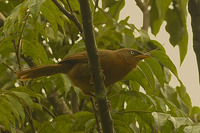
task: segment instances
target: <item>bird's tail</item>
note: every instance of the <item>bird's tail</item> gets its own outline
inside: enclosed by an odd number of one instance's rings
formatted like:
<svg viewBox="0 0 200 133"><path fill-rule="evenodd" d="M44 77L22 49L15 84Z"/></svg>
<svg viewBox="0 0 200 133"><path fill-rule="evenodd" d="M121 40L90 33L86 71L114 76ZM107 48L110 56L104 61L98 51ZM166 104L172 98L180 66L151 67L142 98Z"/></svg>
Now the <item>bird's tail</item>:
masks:
<svg viewBox="0 0 200 133"><path fill-rule="evenodd" d="M20 71L16 73L16 76L20 78L20 80L27 80L36 78L44 76L48 76L53 75L59 73L63 73L63 69L61 64L52 64L54 65L39 66L31 68L27 70Z"/></svg>

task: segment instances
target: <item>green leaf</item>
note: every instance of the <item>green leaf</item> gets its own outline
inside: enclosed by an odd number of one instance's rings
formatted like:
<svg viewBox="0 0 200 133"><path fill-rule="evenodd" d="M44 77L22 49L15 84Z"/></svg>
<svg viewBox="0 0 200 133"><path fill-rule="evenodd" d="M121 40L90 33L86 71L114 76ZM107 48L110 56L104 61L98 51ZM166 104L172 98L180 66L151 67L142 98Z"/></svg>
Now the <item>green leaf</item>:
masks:
<svg viewBox="0 0 200 133"><path fill-rule="evenodd" d="M7 67L2 64L0 60L0 76L1 76L6 72L7 68Z"/></svg>
<svg viewBox="0 0 200 133"><path fill-rule="evenodd" d="M11 91L23 92L27 94L32 97L38 98L38 101L39 99L41 96L41 95L35 92L34 92L30 89L24 86L21 86L11 89Z"/></svg>
<svg viewBox="0 0 200 133"><path fill-rule="evenodd" d="M115 0L108 0L110 1L106 0L102 0L102 8L104 9L108 7L110 7L117 3Z"/></svg>
<svg viewBox="0 0 200 133"><path fill-rule="evenodd" d="M148 65L148 64L144 62L139 62L141 63L137 66L140 68L141 68L141 70L144 74L145 76L148 80L149 84L152 89L155 89L155 82L152 71Z"/></svg>
<svg viewBox="0 0 200 133"><path fill-rule="evenodd" d="M171 117L170 114L161 113L153 112L152 115L153 116L156 127L160 128L164 126L170 117Z"/></svg>
<svg viewBox="0 0 200 133"><path fill-rule="evenodd" d="M55 6L56 5L51 2L53 1L47 0L46 0L41 7L41 11L42 13L48 21L50 24L50 28L51 26L54 32L54 39L55 37L57 40L58 28L57 22L64 30L64 23L61 19L60 17L61 13L59 11Z"/></svg>
<svg viewBox="0 0 200 133"><path fill-rule="evenodd" d="M23 99L23 102L27 104L25 105L28 105L31 109L33 105L33 102L29 95L23 92L11 91L19 97L19 98Z"/></svg>
<svg viewBox="0 0 200 133"><path fill-rule="evenodd" d="M179 79L178 76L177 70L175 66L171 60L164 52L158 50L156 51L151 52L151 56L155 58L157 60L163 65L169 69L177 78L178 79Z"/></svg>
<svg viewBox="0 0 200 133"><path fill-rule="evenodd" d="M71 6L72 8L73 6L73 10L77 12L78 10L80 13L80 8L78 0L69 0L69 2ZM67 0L63 0L65 1ZM67 3L67 2L66 1L66 3Z"/></svg>
<svg viewBox="0 0 200 133"><path fill-rule="evenodd" d="M22 49L23 53L27 56L31 56L34 60L34 62L37 64L47 64L49 63L47 55L45 50L43 46L37 42L35 41L31 41L33 42L26 40L23 41Z"/></svg>
<svg viewBox="0 0 200 133"><path fill-rule="evenodd" d="M183 131L183 133L199 133L200 131L200 126L198 125L194 126L186 126Z"/></svg>
<svg viewBox="0 0 200 133"><path fill-rule="evenodd" d="M1 115L0 119L0 123L4 126L6 127L4 128L9 130L13 127L15 127L15 118L13 114L17 113L16 112L15 109L14 111L10 104L6 99L5 96L1 95L0 96L0 117Z"/></svg>
<svg viewBox="0 0 200 133"><path fill-rule="evenodd" d="M158 49L166 53L166 52L162 44L155 40L149 40L147 46L148 44L148 48L149 46L152 50L157 49ZM147 51L150 52L152 51Z"/></svg>
<svg viewBox="0 0 200 133"><path fill-rule="evenodd" d="M137 81L146 91L147 92L151 92L152 90L149 86L149 84L145 76L141 70L139 69L137 69L133 71L126 76L125 79L130 80Z"/></svg>
<svg viewBox="0 0 200 133"><path fill-rule="evenodd" d="M8 37L6 40L5 38L2 42L1 40L0 47L0 54L2 57L3 58L8 56L11 52L15 52L13 45L13 42L12 44L11 39L10 41Z"/></svg>
<svg viewBox="0 0 200 133"><path fill-rule="evenodd" d="M93 22L95 26L101 25L104 24L110 20L108 19L112 19L108 17L107 17L104 12L105 11L100 10L97 12L95 12ZM106 1L107 1L108 0L106 0Z"/></svg>
<svg viewBox="0 0 200 133"><path fill-rule="evenodd" d="M136 40L132 32L132 30L126 29L124 29L122 35L122 43L124 47L129 48L133 48L133 46L136 42Z"/></svg>
<svg viewBox="0 0 200 133"><path fill-rule="evenodd" d="M78 52L84 51L83 50L85 47L84 43L81 41L81 42L74 44L71 48L66 56L69 56Z"/></svg>
<svg viewBox="0 0 200 133"><path fill-rule="evenodd" d="M149 57L151 58L147 58L146 57L145 62L147 62L147 63L150 67L158 80L161 86L164 87L164 74L162 69L160 65L156 59Z"/></svg>
<svg viewBox="0 0 200 133"><path fill-rule="evenodd" d="M116 120L114 120L114 127L116 132L120 133L124 132L122 133L130 133L131 132L130 128L127 124L126 121ZM121 116L120 115L120 117L121 117Z"/></svg>
<svg viewBox="0 0 200 133"><path fill-rule="evenodd" d="M76 121L71 128L72 128L72 131L84 131L85 129L85 122L86 124L89 120L94 119L94 115L93 114L89 112L83 111L84 112L80 112L75 114L74 115Z"/></svg>
<svg viewBox="0 0 200 133"><path fill-rule="evenodd" d="M20 13L21 5L21 4L16 7L15 8L10 16L8 16L4 24L3 31L6 36L7 36L11 33L9 32L13 32L15 28L15 23L18 17L19 11Z"/></svg>
<svg viewBox="0 0 200 133"><path fill-rule="evenodd" d="M166 16L167 25L166 26L166 30L170 35L170 43L174 46L178 45L179 46L180 56L180 63L181 65L183 61L187 52L188 40L188 35L187 28L185 22L185 17L184 19L181 15L181 12L179 10L175 9L169 9Z"/></svg>
<svg viewBox="0 0 200 133"><path fill-rule="evenodd" d="M167 11L169 6L172 1L173 0L156 0L156 4L158 11L159 15L159 19L162 19L163 20Z"/></svg>
<svg viewBox="0 0 200 133"><path fill-rule="evenodd" d="M119 0L114 2L116 3L114 4L113 5L109 7L109 9L108 13L112 15L109 15L116 20L120 19L119 18L120 11L121 11L125 4L125 0Z"/></svg>
<svg viewBox="0 0 200 133"><path fill-rule="evenodd" d="M158 10L159 6L158 8L155 0L151 2L150 17L150 24L152 32L154 35L158 35L156 34L158 33L163 22L163 19L159 19L159 14Z"/></svg>
<svg viewBox="0 0 200 133"><path fill-rule="evenodd" d="M36 21L36 19L39 15L39 13L41 6L45 0L31 0L27 1L28 3L28 7L30 11L30 12L33 16L35 19Z"/></svg>
<svg viewBox="0 0 200 133"><path fill-rule="evenodd" d="M196 106L195 105L192 109L190 116L190 118L197 116L197 120L200 121L200 107Z"/></svg>
<svg viewBox="0 0 200 133"><path fill-rule="evenodd" d="M180 53L180 65L181 65L187 53L188 47L188 33L186 28L185 26L182 32L184 32L182 34L182 38L178 44Z"/></svg>
<svg viewBox="0 0 200 133"><path fill-rule="evenodd" d="M187 105L187 108L189 109L189 113L188 111L189 114L192 109L192 105L191 100L187 92L186 93L186 89L184 85L182 83L181 86L177 86L176 89L178 94L180 98L180 99L178 99L180 102L180 103L183 107ZM181 99L181 101L179 100Z"/></svg>
<svg viewBox="0 0 200 133"><path fill-rule="evenodd" d="M169 120L173 122L174 127L177 129L181 126L184 125L193 125L194 123L192 120L186 117L171 117Z"/></svg>
<svg viewBox="0 0 200 133"><path fill-rule="evenodd" d="M15 98L9 95L6 95L7 98L9 102L13 109L13 111L15 111L15 113L14 113L16 118L18 118L19 123L20 121L21 120L23 124L25 120L25 114L24 109L22 105L19 101L20 100L18 100ZM20 117L21 119L19 119Z"/></svg>

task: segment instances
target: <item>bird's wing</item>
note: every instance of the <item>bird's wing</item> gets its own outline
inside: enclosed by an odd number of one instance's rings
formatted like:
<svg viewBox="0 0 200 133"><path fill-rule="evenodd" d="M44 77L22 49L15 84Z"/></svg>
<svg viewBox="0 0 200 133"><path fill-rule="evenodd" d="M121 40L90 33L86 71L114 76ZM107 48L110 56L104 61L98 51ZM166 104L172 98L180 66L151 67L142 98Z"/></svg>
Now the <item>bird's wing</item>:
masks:
<svg viewBox="0 0 200 133"><path fill-rule="evenodd" d="M59 64L66 63L81 63L88 62L88 57L86 52L85 51L83 52L76 53L63 59L60 63L59 61Z"/></svg>

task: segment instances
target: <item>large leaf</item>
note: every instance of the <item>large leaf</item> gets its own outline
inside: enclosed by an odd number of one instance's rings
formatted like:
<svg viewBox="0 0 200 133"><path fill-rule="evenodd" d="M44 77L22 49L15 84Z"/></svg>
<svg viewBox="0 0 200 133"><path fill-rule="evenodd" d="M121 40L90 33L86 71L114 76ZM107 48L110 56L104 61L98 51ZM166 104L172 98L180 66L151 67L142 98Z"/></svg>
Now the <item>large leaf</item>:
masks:
<svg viewBox="0 0 200 133"><path fill-rule="evenodd" d="M119 19L119 15L121 10L124 6L125 5L125 1L124 0L120 0L118 1L114 1L114 3L110 5L109 6L109 13L108 11L109 16L117 20Z"/></svg>
<svg viewBox="0 0 200 133"><path fill-rule="evenodd" d="M172 1L173 0L156 0L156 4L158 11L159 15L159 19L163 20L167 11L169 6Z"/></svg>
<svg viewBox="0 0 200 133"><path fill-rule="evenodd" d="M35 41L32 42L27 40L24 40L24 42L22 46L22 50L25 55L27 56L31 56L37 64L42 64L40 63L44 64L48 64L48 58L45 50L43 46L42 45Z"/></svg>
<svg viewBox="0 0 200 133"><path fill-rule="evenodd" d="M58 23L64 30L64 23L61 19L61 17L60 19L61 14L57 8L55 6L52 1L48 0L46 0L41 7L41 11L42 13L48 21L50 24L50 28L51 26L54 32L54 36L56 40L57 39L58 29Z"/></svg>
<svg viewBox="0 0 200 133"><path fill-rule="evenodd" d="M27 1L28 3L28 7L30 11L30 12L33 16L35 20L36 20L39 15L39 13L41 6L45 0L31 0Z"/></svg>
<svg viewBox="0 0 200 133"><path fill-rule="evenodd" d="M166 30L170 35L170 43L174 46L178 45L179 46L180 56L180 63L182 63L184 59L187 52L188 40L188 34L186 24L184 23L185 21L181 15L181 14L180 10L174 9L169 9L166 15L166 22L167 20Z"/></svg>
<svg viewBox="0 0 200 133"><path fill-rule="evenodd" d="M163 65L169 69L177 78L178 79L179 79L178 76L177 70L175 66L171 60L164 52L160 51L156 50L158 51L155 51L151 52L151 56L153 57L161 63L163 64L161 65Z"/></svg>
<svg viewBox="0 0 200 133"><path fill-rule="evenodd" d="M20 92L14 91L12 92L18 96L18 99L22 99L25 104L26 102L26 106L27 104L31 109L33 106L33 102L30 96L27 94L23 92Z"/></svg>
<svg viewBox="0 0 200 133"><path fill-rule="evenodd" d="M146 61L152 70L154 74L158 80L161 86L164 87L164 74L161 66L156 59L149 57L151 58L146 58L145 61L145 63Z"/></svg>
<svg viewBox="0 0 200 133"><path fill-rule="evenodd" d="M142 70L148 80L149 84L152 89L155 89L155 82L153 74L151 69L147 63L143 62L141 62L138 67L142 68L141 69L141 72Z"/></svg>
<svg viewBox="0 0 200 133"><path fill-rule="evenodd" d="M156 35L158 34L156 33L158 33L163 22L163 19L159 19L159 11L158 10L159 6L158 8L155 0L151 2L150 17L150 26L153 34Z"/></svg>
<svg viewBox="0 0 200 133"><path fill-rule="evenodd" d="M14 113L15 117L18 118L18 121L22 121L23 124L25 120L25 114L24 109L22 105L19 100L9 95L5 96L7 97L9 103L15 112Z"/></svg>
<svg viewBox="0 0 200 133"><path fill-rule="evenodd" d="M149 84L143 72L138 68L137 69L128 74L125 78L126 79L136 81L145 89L147 93L153 91L149 86Z"/></svg>

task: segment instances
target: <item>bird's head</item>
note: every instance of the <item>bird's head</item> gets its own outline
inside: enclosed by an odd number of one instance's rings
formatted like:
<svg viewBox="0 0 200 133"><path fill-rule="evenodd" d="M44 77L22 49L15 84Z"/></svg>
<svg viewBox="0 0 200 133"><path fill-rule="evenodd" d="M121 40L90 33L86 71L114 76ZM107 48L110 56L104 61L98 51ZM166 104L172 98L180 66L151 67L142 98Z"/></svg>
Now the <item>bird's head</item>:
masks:
<svg viewBox="0 0 200 133"><path fill-rule="evenodd" d="M115 52L118 52L123 59L123 60L125 63L130 65L134 68L136 68L137 65L140 61L141 60L145 58L151 57L149 56L151 55L144 53L143 53L140 51L130 48L122 48L124 49L120 49Z"/></svg>

